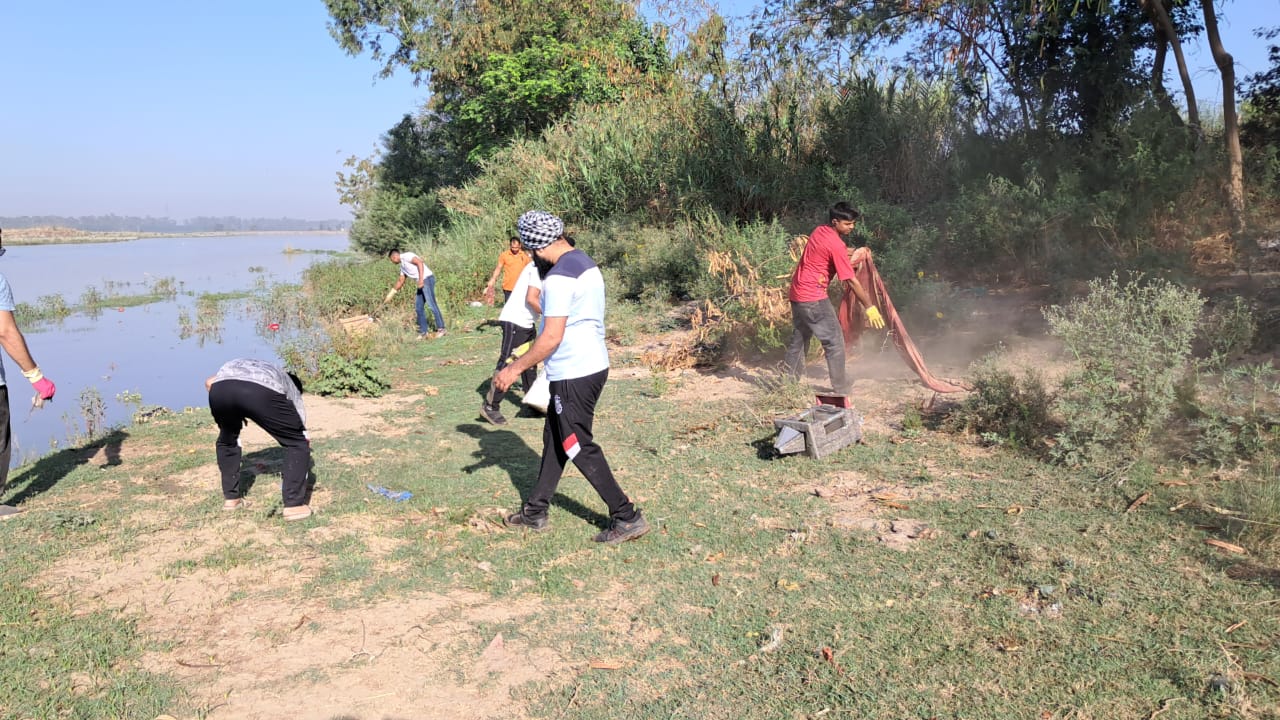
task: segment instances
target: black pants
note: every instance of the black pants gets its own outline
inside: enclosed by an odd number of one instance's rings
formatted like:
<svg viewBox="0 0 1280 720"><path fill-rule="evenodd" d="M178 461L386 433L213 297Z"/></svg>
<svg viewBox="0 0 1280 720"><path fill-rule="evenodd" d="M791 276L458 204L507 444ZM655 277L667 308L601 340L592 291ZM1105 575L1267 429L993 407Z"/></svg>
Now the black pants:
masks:
<svg viewBox="0 0 1280 720"><path fill-rule="evenodd" d="M8 385L0 385L0 495L3 495L7 482L11 457L11 438L10 415Z"/></svg>
<svg viewBox="0 0 1280 720"><path fill-rule="evenodd" d="M544 427L544 445L538 481L525 505L524 514L535 517L545 515L563 472L566 462L571 459L604 501L613 520L631 522L637 514L634 506L615 479L601 448L593 442L592 433L595 407L608 377L608 369L582 378L549 382L551 398Z"/></svg>
<svg viewBox="0 0 1280 720"><path fill-rule="evenodd" d="M500 326L503 332L501 349L495 371L500 371L508 364L511 355L515 348L536 338L534 328L524 328L508 321L500 321ZM527 392L537 377L536 368L532 367L521 373L522 389ZM488 405L492 408L498 408L506 392L492 388L487 399Z"/></svg>
<svg viewBox="0 0 1280 720"><path fill-rule="evenodd" d="M241 498L240 477L241 450L238 438L246 419L252 420L285 448L282 494L284 507L307 505L308 484L307 478L311 457L310 447L302 420L293 404L285 395L255 383L239 380L223 380L212 384L209 394L209 407L220 430L216 445L224 499Z"/></svg>

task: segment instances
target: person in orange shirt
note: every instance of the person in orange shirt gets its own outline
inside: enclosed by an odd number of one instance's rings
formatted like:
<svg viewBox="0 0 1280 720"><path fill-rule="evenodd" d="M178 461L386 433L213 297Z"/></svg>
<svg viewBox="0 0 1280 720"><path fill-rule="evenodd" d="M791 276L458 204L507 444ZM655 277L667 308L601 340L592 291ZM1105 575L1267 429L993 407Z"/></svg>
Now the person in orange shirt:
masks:
<svg viewBox="0 0 1280 720"><path fill-rule="evenodd" d="M517 236L509 239L509 249L501 253L491 277L484 290L484 296L487 302L492 304L494 300L495 286L499 275L503 275L501 303L505 304L508 296L514 288L522 270L530 261L529 256L523 251L520 240Z"/></svg>

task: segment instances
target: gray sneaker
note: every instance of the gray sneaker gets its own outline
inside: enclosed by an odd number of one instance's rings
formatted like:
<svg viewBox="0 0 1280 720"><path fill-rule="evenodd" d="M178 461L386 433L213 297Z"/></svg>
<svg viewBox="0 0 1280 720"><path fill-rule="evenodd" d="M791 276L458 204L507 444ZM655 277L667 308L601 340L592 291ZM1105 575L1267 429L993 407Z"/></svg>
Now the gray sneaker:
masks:
<svg viewBox="0 0 1280 720"><path fill-rule="evenodd" d="M609 528L595 536L594 541L612 545L636 539L646 534L650 528L643 516L637 511L635 518L628 522L614 520Z"/></svg>
<svg viewBox="0 0 1280 720"><path fill-rule="evenodd" d="M9 505L0 505L0 520L8 519L22 513L24 509Z"/></svg>
<svg viewBox="0 0 1280 720"><path fill-rule="evenodd" d="M548 529L548 520L546 515L538 516L532 516L525 514L522 509L521 511L511 514L504 518L504 522L508 527L525 528L534 531L542 531Z"/></svg>
<svg viewBox="0 0 1280 720"><path fill-rule="evenodd" d="M498 408L489 406L486 402L481 407L481 414L486 420L495 425L505 425L507 421Z"/></svg>

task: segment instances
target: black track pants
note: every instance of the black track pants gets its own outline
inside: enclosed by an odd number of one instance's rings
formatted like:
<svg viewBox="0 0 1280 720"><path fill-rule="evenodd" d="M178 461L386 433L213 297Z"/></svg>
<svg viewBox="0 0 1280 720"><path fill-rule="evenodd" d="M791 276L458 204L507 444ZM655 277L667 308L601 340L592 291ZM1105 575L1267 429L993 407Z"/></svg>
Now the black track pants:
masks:
<svg viewBox="0 0 1280 720"><path fill-rule="evenodd" d="M295 507L307 504L307 478L311 455L302 420L294 406L285 395L258 384L241 380L221 380L212 385L209 394L209 406L220 432L216 445L224 498L233 499L241 497L240 476L241 449L239 445L239 435L246 419L252 420L285 448L282 495L284 507Z"/></svg>
<svg viewBox="0 0 1280 720"><path fill-rule="evenodd" d="M548 407L544 429L544 447L538 481L524 508L525 515L536 516L545 515L567 462L571 459L604 501L613 520L629 522L636 518L635 507L616 481L601 448L592 439L594 409L608 377L608 369L585 377L550 382L551 400Z"/></svg>

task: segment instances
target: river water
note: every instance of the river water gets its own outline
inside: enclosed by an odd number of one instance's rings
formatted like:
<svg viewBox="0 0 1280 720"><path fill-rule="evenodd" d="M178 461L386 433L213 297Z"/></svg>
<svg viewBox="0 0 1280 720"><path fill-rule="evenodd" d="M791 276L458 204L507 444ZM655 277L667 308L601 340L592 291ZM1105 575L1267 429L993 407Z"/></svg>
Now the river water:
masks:
<svg viewBox="0 0 1280 720"><path fill-rule="evenodd" d="M279 361L269 322L278 322L287 333L289 318L263 318L260 309L248 299L223 300L218 332L184 333L181 318L195 318L197 297L204 293L240 293L279 283L298 283L308 267L350 247L346 234L299 234L145 239L115 243L13 246L0 259L0 271L9 281L17 301L35 304L40 296L61 295L69 305L77 305L86 287L94 286L105 295L143 295L160 278L173 278L179 285L179 293L171 299L132 307L109 308L100 313L76 313L59 322L33 323L22 328L33 356L58 389L54 400L41 409L30 409L31 389L14 362L2 352L10 395L14 466L34 459L86 433L86 415L109 426L127 424L138 406L137 394L144 405L160 405L173 409L208 406L203 381L225 361L240 356ZM101 414L91 409L94 390L103 401Z"/></svg>

